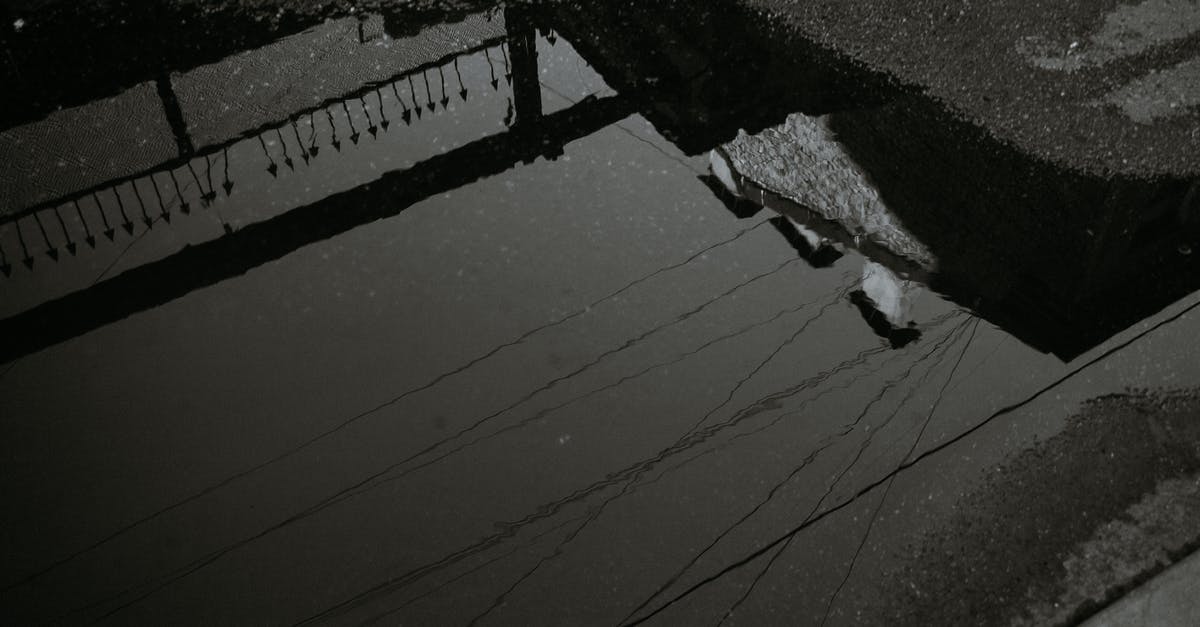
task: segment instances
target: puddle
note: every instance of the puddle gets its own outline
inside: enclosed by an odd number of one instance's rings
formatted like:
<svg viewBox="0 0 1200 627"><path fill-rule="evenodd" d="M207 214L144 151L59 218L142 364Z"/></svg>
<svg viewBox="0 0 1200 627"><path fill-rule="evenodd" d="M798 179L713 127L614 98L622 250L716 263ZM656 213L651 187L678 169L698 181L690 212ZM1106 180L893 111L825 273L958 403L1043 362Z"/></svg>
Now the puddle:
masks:
<svg viewBox="0 0 1200 627"><path fill-rule="evenodd" d="M437 20L371 12L297 25L283 38L251 32L184 58L142 59L32 95L1 129L0 414L3 418L4 617L18 624L108 622L410 624L876 624L920 605L897 581L932 581L949 560L926 543L979 544L952 536L972 504L987 503L989 516L1021 518L1028 502L987 493L992 469L1047 442L1076 469L1094 460L1075 416L1097 398L1148 387L1191 399L1200 381L1195 357L1200 182L1107 178L1064 171L1001 143L925 98L810 45L773 34L761 17L732 9L622 8L604 6L484 7ZM1196 470L1195 429L1180 428L1183 440L1162 440L1181 462L1131 482L1098 511L1119 512ZM1071 540L1036 546L1041 561L1069 560L1106 520L1072 526ZM1136 473L1152 445L1113 461ZM1019 591L1021 574L999 570L997 590ZM1021 614L1020 603L986 600L990 612Z"/></svg>

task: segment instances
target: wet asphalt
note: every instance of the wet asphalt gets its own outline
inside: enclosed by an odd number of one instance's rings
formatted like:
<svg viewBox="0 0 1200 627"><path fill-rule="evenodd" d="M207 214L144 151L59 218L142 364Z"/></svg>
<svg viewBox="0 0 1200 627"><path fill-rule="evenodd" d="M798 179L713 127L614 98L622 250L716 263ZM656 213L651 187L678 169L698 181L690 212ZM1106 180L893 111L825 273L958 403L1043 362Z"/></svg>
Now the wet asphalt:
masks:
<svg viewBox="0 0 1200 627"><path fill-rule="evenodd" d="M4 498L0 622L15 624L946 624L1078 624L1200 547L1200 439L1198 118L1191 63L1198 52L1195 2L1091 3L846 3L751 0L718 3L262 2L68 3L45 0L6 6L4 80L17 95L0 105L0 490Z"/></svg>

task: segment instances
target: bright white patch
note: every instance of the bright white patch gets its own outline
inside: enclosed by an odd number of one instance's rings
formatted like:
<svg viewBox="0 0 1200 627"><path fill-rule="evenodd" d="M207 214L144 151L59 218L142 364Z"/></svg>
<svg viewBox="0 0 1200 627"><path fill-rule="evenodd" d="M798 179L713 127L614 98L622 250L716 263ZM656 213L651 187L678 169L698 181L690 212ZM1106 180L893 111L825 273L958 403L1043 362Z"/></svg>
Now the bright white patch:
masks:
<svg viewBox="0 0 1200 627"><path fill-rule="evenodd" d="M813 249L818 249L822 242L822 238L819 234L789 217L787 219Z"/></svg>
<svg viewBox="0 0 1200 627"><path fill-rule="evenodd" d="M909 313L912 308L914 294L919 293L920 289L914 282L903 280L883 265L867 261L863 269L862 289L890 323L896 326L902 326L908 322Z"/></svg>
<svg viewBox="0 0 1200 627"><path fill-rule="evenodd" d="M734 179L732 170L727 160L721 152L713 149L710 153L710 166L713 173L727 190L738 197L742 196Z"/></svg>

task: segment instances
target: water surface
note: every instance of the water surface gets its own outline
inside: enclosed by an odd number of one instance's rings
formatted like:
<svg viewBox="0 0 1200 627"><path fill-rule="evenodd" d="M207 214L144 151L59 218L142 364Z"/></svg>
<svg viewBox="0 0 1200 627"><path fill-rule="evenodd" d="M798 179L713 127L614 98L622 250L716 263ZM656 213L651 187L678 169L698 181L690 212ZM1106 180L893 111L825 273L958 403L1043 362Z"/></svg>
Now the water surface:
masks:
<svg viewBox="0 0 1200 627"><path fill-rule="evenodd" d="M681 8L653 19L635 10L501 7L395 30L396 15L347 16L201 64L176 63L155 79L131 75L65 107L5 123L0 293L4 615L9 623L379 624L874 623L904 614L906 584L946 565L920 549L932 530L946 525L996 465L1064 432L1084 401L1133 388L1196 388L1195 181L1113 181L1073 174L1014 152L913 94L797 43L766 37L751 16ZM1078 537L1045 550L1069 551Z"/></svg>

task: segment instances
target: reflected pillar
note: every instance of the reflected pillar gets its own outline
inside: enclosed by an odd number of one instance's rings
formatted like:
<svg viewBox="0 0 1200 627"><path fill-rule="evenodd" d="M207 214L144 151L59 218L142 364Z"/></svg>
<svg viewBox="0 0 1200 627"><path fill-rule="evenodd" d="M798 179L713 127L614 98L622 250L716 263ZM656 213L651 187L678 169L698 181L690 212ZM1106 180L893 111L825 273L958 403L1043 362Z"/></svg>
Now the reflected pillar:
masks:
<svg viewBox="0 0 1200 627"><path fill-rule="evenodd" d="M535 126L543 115L536 46L536 33L531 14L519 8L505 8L505 21L508 33L508 43L511 59L512 82L516 117L514 128L521 129Z"/></svg>
<svg viewBox="0 0 1200 627"><path fill-rule="evenodd" d="M180 157L189 157L195 152L195 148L188 132L187 125L178 100L173 88L169 74L159 74L155 80L156 88L168 122L178 147Z"/></svg>

